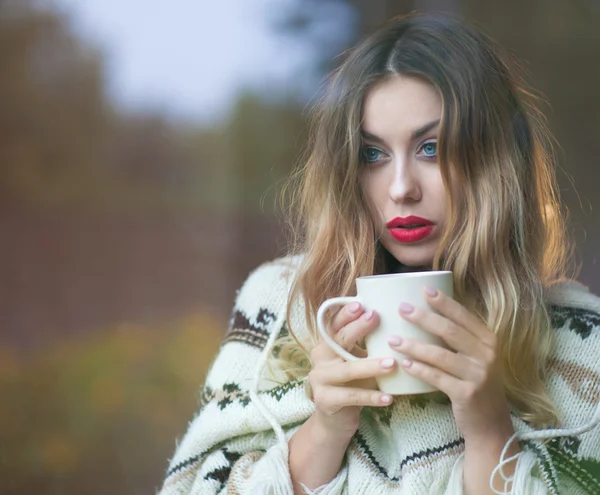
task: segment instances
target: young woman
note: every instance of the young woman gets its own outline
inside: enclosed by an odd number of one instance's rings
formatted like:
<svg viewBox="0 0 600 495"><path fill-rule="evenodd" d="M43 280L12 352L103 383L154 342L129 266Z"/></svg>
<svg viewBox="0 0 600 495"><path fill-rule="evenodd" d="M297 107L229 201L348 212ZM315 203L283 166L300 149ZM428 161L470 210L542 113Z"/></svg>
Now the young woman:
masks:
<svg viewBox="0 0 600 495"><path fill-rule="evenodd" d="M200 410L172 460L161 494L470 494L600 494L600 300L565 277L569 252L544 120L508 58L487 37L458 21L430 16L409 16L391 21L355 48L333 75L315 116L309 155L290 189L298 215L298 245L295 255L266 264L254 271L240 290L228 334L206 381ZM321 303L330 297L353 294L357 276L429 269L453 271L455 300L427 289L427 301L438 314L397 302L402 316L446 341L448 348L391 338L389 347L407 356L406 360L378 359L344 362L316 337L315 314ZM345 348L359 353L361 340L378 325L378 315L356 303L340 310L330 321L330 333ZM441 393L391 397L377 390L373 379L398 367L434 385Z"/></svg>

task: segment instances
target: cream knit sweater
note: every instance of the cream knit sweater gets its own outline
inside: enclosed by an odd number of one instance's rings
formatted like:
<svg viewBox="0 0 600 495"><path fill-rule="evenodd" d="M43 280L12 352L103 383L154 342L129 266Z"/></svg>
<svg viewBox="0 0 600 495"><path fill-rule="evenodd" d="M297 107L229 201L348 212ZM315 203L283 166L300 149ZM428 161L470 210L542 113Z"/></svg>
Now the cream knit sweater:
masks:
<svg viewBox="0 0 600 495"><path fill-rule="evenodd" d="M293 495L288 466L288 440L314 410L314 404L305 397L302 380L288 381L267 365L275 340L286 331L285 318L286 302L294 271L294 258L284 258L261 266L251 274L239 292L228 332L203 388L199 412L190 424L171 461L160 495L191 494L254 494ZM513 424L522 448L510 494L537 494L600 495L600 300L577 283L564 283L547 290L547 297L557 338L557 349L552 362L548 388L561 416L561 429L537 432L513 414ZM359 494L462 495L462 467L464 443L454 421L449 401L439 394L428 394L410 398L398 396L388 408L363 408L359 428L348 447L344 464L334 481L310 493L324 495ZM306 329L302 308L296 308L291 321L296 334ZM299 339L309 339L300 333Z"/></svg>

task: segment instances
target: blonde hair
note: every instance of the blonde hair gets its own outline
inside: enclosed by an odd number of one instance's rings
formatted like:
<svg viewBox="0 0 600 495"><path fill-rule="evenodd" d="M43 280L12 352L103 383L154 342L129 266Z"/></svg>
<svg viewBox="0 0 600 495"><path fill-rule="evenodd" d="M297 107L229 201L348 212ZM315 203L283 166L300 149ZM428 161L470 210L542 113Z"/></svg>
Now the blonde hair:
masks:
<svg viewBox="0 0 600 495"><path fill-rule="evenodd" d="M294 252L304 254L288 303L288 324L292 336L279 342L279 357L290 375L297 377L308 373L308 361L296 342L289 316L294 305L302 298L311 335L315 336L314 314L322 302L330 297L355 294L355 277L390 271L389 257L378 241L379 233L374 230L370 205L361 188L360 133L363 100L367 91L383 79L400 75L416 77L433 85L442 96L443 108L438 145L440 169L447 191L448 219L432 268L454 272L455 298L480 317L497 336L506 395L523 419L542 425L556 423L557 415L545 387L548 360L553 350L553 332L542 289L565 277L570 250L565 231L565 216L558 196L550 134L533 95L526 87L514 64L492 41L473 28L451 18L413 15L394 19L358 45L332 75L325 94L314 111L306 159L290 179L284 191L293 216ZM451 179L458 188L458 194L450 187ZM316 336L303 350L316 343Z"/></svg>

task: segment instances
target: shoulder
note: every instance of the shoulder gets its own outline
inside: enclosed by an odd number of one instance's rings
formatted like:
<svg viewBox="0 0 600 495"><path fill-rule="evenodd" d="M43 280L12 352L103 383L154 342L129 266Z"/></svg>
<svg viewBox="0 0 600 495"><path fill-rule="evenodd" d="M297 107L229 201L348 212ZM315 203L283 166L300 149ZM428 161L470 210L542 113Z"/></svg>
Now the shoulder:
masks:
<svg viewBox="0 0 600 495"><path fill-rule="evenodd" d="M274 309L280 305L282 301L286 301L301 259L299 256L287 256L264 263L251 272L237 293L235 305L248 311L255 312L258 306L270 306Z"/></svg>
<svg viewBox="0 0 600 495"><path fill-rule="evenodd" d="M288 256L275 259L264 263L251 271L240 290L240 292L250 289L268 289L273 282L278 286L282 285L287 286L292 280L302 260L302 256Z"/></svg>
<svg viewBox="0 0 600 495"><path fill-rule="evenodd" d="M226 337L225 342L238 341L259 349L263 349L270 334L274 331L279 332L285 320L288 296L301 259L299 256L290 256L280 258L264 263L251 272L237 293Z"/></svg>
<svg viewBox="0 0 600 495"><path fill-rule="evenodd" d="M600 353L600 298L589 292L587 288L575 282L565 282L546 290L547 302L553 328L555 332L555 352L550 362L549 375L550 391L563 415L566 424L579 424L585 420L597 406L600 395L600 361L597 357Z"/></svg>
<svg viewBox="0 0 600 495"><path fill-rule="evenodd" d="M584 285L571 281L557 284L551 287L546 288L545 293L553 328L559 332L563 331L572 332L577 335L580 339L585 340L593 335L600 340L600 298L592 293Z"/></svg>
<svg viewBox="0 0 600 495"><path fill-rule="evenodd" d="M256 371L257 364L273 333L279 334L284 330L286 318L287 299L299 259L292 257L284 257L267 262L252 270L238 291L229 322L219 353L212 365L206 384L204 402L209 402L216 389L226 396L239 397L243 401L249 401L248 395L242 390L247 390Z"/></svg>

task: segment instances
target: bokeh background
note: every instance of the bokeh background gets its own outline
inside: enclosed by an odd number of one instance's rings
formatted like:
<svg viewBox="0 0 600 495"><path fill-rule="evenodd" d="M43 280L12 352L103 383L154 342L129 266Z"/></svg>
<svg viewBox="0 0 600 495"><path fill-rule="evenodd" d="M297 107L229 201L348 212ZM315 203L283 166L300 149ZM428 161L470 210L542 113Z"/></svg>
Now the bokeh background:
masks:
<svg viewBox="0 0 600 495"><path fill-rule="evenodd" d="M473 0L171 0L165 3L142 0L0 0L0 494L149 494L158 490L172 452L197 407L199 390L226 326L235 291L252 267L284 251L285 241L273 203L280 182L296 161L305 140L307 107L318 97L323 76L336 64L335 56L389 17L412 11L449 11L475 22L524 60L532 84L547 96L546 114L559 143L560 183L571 214L571 226L581 270L579 280L600 293L600 193L600 2L596 0L507 0L500 2Z"/></svg>

